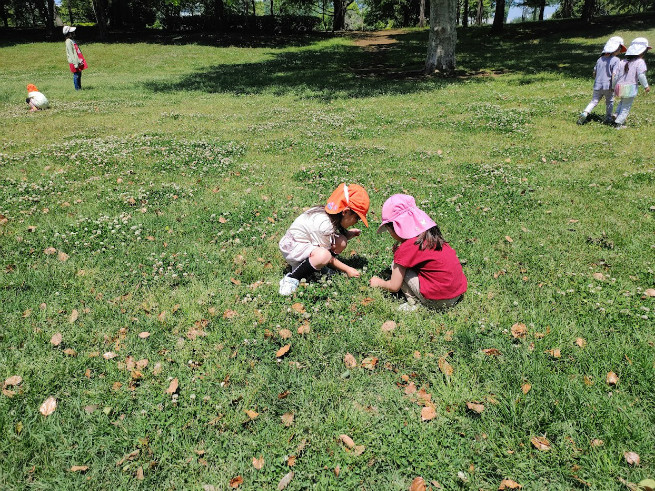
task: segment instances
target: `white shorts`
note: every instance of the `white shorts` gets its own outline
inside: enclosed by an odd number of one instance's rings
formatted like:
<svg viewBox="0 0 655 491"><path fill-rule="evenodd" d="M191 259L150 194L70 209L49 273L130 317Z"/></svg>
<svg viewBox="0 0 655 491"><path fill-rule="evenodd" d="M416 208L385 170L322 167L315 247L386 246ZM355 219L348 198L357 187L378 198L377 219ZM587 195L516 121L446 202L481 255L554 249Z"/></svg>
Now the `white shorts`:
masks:
<svg viewBox="0 0 655 491"><path fill-rule="evenodd" d="M302 242L297 242L291 235L287 234L282 237L279 243L279 247L285 260L291 265L292 269L309 257L312 251L319 246L310 243Z"/></svg>

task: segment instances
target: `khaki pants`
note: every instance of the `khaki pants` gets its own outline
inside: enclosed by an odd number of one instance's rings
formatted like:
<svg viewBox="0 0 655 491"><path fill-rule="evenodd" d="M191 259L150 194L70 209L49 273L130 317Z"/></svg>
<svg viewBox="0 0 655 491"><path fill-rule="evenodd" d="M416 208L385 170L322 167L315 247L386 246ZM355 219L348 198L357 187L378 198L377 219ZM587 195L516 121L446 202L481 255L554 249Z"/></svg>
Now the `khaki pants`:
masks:
<svg viewBox="0 0 655 491"><path fill-rule="evenodd" d="M420 286L418 274L412 269L407 268L401 288L409 304L413 305L418 303L430 309L438 311L445 311L456 305L463 298L463 294L451 299L437 300L426 299L420 292Z"/></svg>

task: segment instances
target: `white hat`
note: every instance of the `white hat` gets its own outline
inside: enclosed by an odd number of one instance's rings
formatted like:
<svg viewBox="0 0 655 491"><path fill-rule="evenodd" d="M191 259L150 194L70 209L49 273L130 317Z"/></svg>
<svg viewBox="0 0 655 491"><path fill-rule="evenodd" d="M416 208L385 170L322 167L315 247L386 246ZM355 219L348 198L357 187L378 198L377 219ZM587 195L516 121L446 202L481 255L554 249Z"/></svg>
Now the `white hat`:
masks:
<svg viewBox="0 0 655 491"><path fill-rule="evenodd" d="M622 53L626 52L626 48L624 44L623 38L619 36L613 36L608 40L603 49L602 53L612 53L620 48Z"/></svg>
<svg viewBox="0 0 655 491"><path fill-rule="evenodd" d="M63 29L63 34L66 35L75 31L76 29L76 27L72 26L64 26Z"/></svg>
<svg viewBox="0 0 655 491"><path fill-rule="evenodd" d="M626 54L627 56L634 55L639 55L652 48L650 47L647 38L639 37L634 39L628 48Z"/></svg>

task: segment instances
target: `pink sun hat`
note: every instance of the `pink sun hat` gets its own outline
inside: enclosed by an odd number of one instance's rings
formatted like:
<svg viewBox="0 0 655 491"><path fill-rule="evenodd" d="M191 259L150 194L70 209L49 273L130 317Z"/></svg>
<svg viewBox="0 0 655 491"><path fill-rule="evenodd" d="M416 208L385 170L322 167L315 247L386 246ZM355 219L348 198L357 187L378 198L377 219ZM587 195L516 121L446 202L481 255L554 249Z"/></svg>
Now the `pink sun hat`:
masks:
<svg viewBox="0 0 655 491"><path fill-rule="evenodd" d="M382 208L382 222L377 232L382 233L386 224L392 223L396 234L403 239L410 239L417 236L422 233L435 226L436 224L425 212L416 206L415 200L412 196L403 194L395 194L386 200Z"/></svg>

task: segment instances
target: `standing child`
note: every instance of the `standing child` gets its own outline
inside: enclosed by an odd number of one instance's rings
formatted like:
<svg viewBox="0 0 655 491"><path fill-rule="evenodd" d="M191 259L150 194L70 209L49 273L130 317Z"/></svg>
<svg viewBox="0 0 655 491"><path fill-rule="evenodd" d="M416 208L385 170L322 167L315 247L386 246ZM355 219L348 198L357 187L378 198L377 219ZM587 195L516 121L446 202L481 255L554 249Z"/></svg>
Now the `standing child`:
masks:
<svg viewBox="0 0 655 491"><path fill-rule="evenodd" d="M40 110L45 109L49 106L49 102L45 95L38 91L37 87L32 84L27 84L28 97L26 98L26 102L30 107L30 112L32 112Z"/></svg>
<svg viewBox="0 0 655 491"><path fill-rule="evenodd" d="M87 64L78 45L74 40L74 34L77 28L73 26L63 26L63 33L66 39L65 40L66 55L70 70L73 74L74 90L81 90L81 80L82 70L87 69Z"/></svg>
<svg viewBox="0 0 655 491"><path fill-rule="evenodd" d="M405 194L396 194L387 199L382 208L382 223L378 229L378 234L386 230L397 242L394 246L394 258L390 280L386 281L376 276L371 278L369 286L382 288L392 292L402 290L408 302L401 305L398 310L410 311L417 309L417 302L429 308L441 311L449 309L458 303L467 289L467 281L456 253L443 238L439 228L435 223L424 211L417 207L413 197Z"/></svg>
<svg viewBox="0 0 655 491"><path fill-rule="evenodd" d="M606 108L605 124L611 124L614 99L612 87L612 75L616 67L620 60L616 55L620 52L625 52L626 48L623 43L623 39L617 35L608 40L604 47L601 55L597 61L594 70L594 82L592 100L580 115L578 119L577 124L581 125L585 123L588 116L600 101L605 96Z"/></svg>
<svg viewBox="0 0 655 491"><path fill-rule="evenodd" d="M615 126L618 129L626 128L624 124L629 114L630 110L638 91L639 83L643 86L647 94L650 90L646 77L647 66L643 58L646 52L651 49L646 38L638 37L633 40L626 52L625 59L620 62L615 70L613 79L614 83L614 92L616 96L620 98L616 113Z"/></svg>
<svg viewBox="0 0 655 491"><path fill-rule="evenodd" d="M370 202L368 194L361 186L355 184L349 185L343 184L339 185L329 198L326 206L316 206L302 213L292 224L278 244L285 260L292 266L292 271L280 280L279 294L287 296L291 295L297 288L301 279L305 278L327 266L331 266L351 277L360 277L359 271L341 262L336 256L346 248L348 240L360 235L360 230L350 228L360 220L368 227L366 216Z"/></svg>

